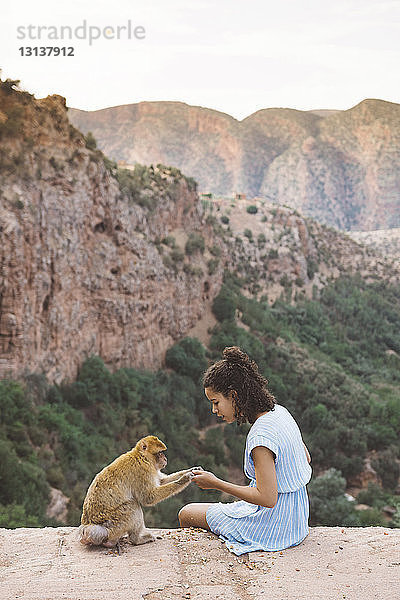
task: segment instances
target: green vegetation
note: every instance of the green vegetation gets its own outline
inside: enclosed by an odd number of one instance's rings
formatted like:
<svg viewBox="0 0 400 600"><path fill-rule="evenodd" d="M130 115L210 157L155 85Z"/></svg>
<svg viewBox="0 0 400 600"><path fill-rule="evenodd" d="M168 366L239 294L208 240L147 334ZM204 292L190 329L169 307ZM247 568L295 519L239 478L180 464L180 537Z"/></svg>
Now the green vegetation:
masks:
<svg viewBox="0 0 400 600"><path fill-rule="evenodd" d="M141 437L150 433L157 435L168 443L169 471L199 464L225 477L230 452L222 455L210 453L206 440L200 440L199 430L210 422L209 404L199 384L199 378L207 363L202 345L195 339L187 338L168 351L166 359L167 366L176 371L152 373L123 368L112 375L99 357L90 357L82 366L76 381L58 386L51 386L41 380L41 390L35 389L34 380L28 380L26 385L6 380L0 381L0 522L12 526L48 524L45 514L50 484L56 486L71 498L68 523L76 525L79 521L82 501L88 485L95 474L118 455L128 450ZM218 492L203 493L193 485L182 494L148 511L147 522L154 525L176 525L176 512L185 501L217 500Z"/></svg>
<svg viewBox="0 0 400 600"><path fill-rule="evenodd" d="M133 170L118 168L115 174L117 180L122 194L127 197L129 201L154 211L158 203L158 199L156 195L151 193L152 187L153 173L150 168L139 164L136 164Z"/></svg>
<svg viewBox="0 0 400 600"><path fill-rule="evenodd" d="M185 253L188 255L192 255L196 252L204 253L205 247L205 243L204 239L202 235L197 233L190 233L187 241L185 245Z"/></svg>
<svg viewBox="0 0 400 600"><path fill-rule="evenodd" d="M131 204L137 204L152 211L156 208L163 199L175 201L180 187L185 181L189 191L194 191L196 187L196 182L190 178L186 177L176 167L169 167L159 164L154 169L153 165L147 166L136 163L133 169L116 168L116 164L108 160L100 151L96 151L103 160L106 167L118 182L121 193ZM186 212L190 209L190 205L187 205Z"/></svg>
<svg viewBox="0 0 400 600"><path fill-rule="evenodd" d="M398 477L400 418L399 382L400 378L399 338L400 324L399 289L380 283L368 284L357 277L343 277L322 290L318 301L302 300L295 307L280 300L270 307L267 300L260 302L242 295L241 280L227 273L223 285L212 306L219 323L214 328L207 353L197 338L185 338L168 350L165 359L166 369L154 373L127 368L110 373L98 356L84 361L76 381L51 386L40 376L28 376L26 385L8 380L0 381L0 522L11 526L48 524L45 513L50 486L60 488L70 499L68 524L78 524L83 496L93 476L116 456L130 448L141 437L149 433L157 435L167 443L169 451L169 471L199 464L223 477L229 477L229 467L241 465L247 426L225 425L207 426L215 422L201 387L200 378L210 359L215 360L226 345L238 344L258 363L278 401L290 410L298 422L313 459L314 477L309 487L312 525L383 525L382 508L387 504L396 510L390 525L400 526L400 504L394 495ZM147 522L155 526L176 526L176 511L186 502L220 499L217 491L204 492L191 485L185 492L148 511ZM343 496L346 485L361 471L364 457L373 450L372 463L384 487L370 485L356 500L372 507L360 512Z"/></svg>
<svg viewBox="0 0 400 600"><path fill-rule="evenodd" d="M92 132L91 131L87 131L89 132L84 137L85 143L87 148L94 151L97 147L97 142Z"/></svg>
<svg viewBox="0 0 400 600"><path fill-rule="evenodd" d="M208 273L210 276L214 274L216 271L218 267L219 263L219 259L217 258L213 259L211 259L207 262L208 272Z"/></svg>
<svg viewBox="0 0 400 600"><path fill-rule="evenodd" d="M262 233L260 233L257 238L257 244L259 248L262 248L266 243L266 236Z"/></svg>
<svg viewBox="0 0 400 600"><path fill-rule="evenodd" d="M217 358L225 345L239 344L256 360L269 380L271 389L276 396L294 415L299 424L312 455L315 476L327 469L334 469L348 481L361 471L364 458L371 449L377 451L373 466L381 479L385 493L391 498L388 503L394 505L394 494L399 474L398 460L400 453L397 440L400 432L400 357L393 349L398 348L400 327L399 289L379 283L367 284L358 277L344 277L322 290L319 301L302 300L295 306L278 301L272 306L243 296L240 291L240 281L228 274L220 293L214 300L213 310L220 323L215 327L210 344L213 358ZM366 525L368 514L376 524L376 511L359 515L350 511L353 518ZM249 330L239 327L234 318L236 309L241 315L241 320ZM320 485L325 486L324 478Z"/></svg>
<svg viewBox="0 0 400 600"><path fill-rule="evenodd" d="M247 205L246 211L250 214L256 214L258 212L258 208L254 205L249 205L248 207Z"/></svg>

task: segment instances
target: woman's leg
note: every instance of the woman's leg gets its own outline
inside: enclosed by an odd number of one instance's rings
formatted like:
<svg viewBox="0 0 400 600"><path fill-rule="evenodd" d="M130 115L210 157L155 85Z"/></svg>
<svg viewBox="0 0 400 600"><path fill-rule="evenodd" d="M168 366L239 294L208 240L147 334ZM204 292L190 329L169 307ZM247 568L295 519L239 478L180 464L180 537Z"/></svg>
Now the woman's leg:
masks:
<svg viewBox="0 0 400 600"><path fill-rule="evenodd" d="M186 505L179 511L178 516L181 527L196 527L211 530L206 520L206 512L211 503L192 503L187 505Z"/></svg>

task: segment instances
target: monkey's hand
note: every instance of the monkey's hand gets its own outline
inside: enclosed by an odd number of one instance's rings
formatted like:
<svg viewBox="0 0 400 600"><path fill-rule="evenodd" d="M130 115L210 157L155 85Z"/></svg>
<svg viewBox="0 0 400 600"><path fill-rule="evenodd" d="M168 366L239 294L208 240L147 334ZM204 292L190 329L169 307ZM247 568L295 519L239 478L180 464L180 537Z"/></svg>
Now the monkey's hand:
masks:
<svg viewBox="0 0 400 600"><path fill-rule="evenodd" d="M193 474L197 474L202 471L204 471L204 469L200 466L195 466L190 469L190 470Z"/></svg>
<svg viewBox="0 0 400 600"><path fill-rule="evenodd" d="M191 470L180 477L176 482L176 483L181 485L189 483L192 479L194 475Z"/></svg>

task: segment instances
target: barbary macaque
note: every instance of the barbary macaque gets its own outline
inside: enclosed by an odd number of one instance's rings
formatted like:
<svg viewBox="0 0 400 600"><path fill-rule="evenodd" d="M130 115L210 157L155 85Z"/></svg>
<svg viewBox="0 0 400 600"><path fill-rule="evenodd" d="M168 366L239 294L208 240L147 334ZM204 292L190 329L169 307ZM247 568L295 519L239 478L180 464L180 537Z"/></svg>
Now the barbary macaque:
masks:
<svg viewBox="0 0 400 600"><path fill-rule="evenodd" d="M96 475L89 487L84 501L79 532L79 539L82 544L99 545L110 547L116 546L123 535L127 534L131 543L137 545L156 540L154 535L145 527L142 506L152 506L163 500L180 492L188 486L195 472L203 468L194 467L168 475L160 472L168 464L164 452L167 446L155 436L150 435L139 440L134 448L117 458Z"/></svg>

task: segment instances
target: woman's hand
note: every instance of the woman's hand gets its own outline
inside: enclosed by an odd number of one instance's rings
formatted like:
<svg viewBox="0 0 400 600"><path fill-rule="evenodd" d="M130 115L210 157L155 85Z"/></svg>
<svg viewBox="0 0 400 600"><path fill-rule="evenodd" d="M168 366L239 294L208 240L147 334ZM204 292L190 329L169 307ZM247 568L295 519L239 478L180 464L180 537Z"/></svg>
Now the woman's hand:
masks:
<svg viewBox="0 0 400 600"><path fill-rule="evenodd" d="M220 481L212 472L204 471L198 471L198 474L194 473L192 479L192 481L198 485L202 489L217 489L216 484Z"/></svg>

